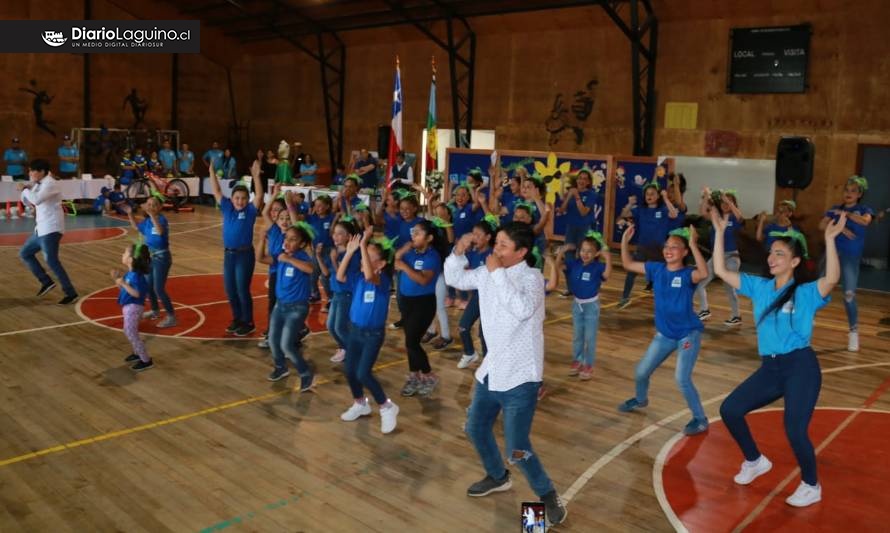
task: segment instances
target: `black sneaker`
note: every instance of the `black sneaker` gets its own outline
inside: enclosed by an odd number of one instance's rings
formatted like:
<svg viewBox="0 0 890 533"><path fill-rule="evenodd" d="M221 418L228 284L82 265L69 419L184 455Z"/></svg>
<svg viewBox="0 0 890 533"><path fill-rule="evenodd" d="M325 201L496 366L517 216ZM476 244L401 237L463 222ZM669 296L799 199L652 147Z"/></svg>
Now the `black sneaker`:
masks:
<svg viewBox="0 0 890 533"><path fill-rule="evenodd" d="M314 391L315 385L315 376L311 373L307 375L301 375L300 393L305 392Z"/></svg>
<svg viewBox="0 0 890 533"><path fill-rule="evenodd" d="M129 363L132 362L139 360L139 356L135 354L130 354L125 358L125 362Z"/></svg>
<svg viewBox="0 0 890 533"><path fill-rule="evenodd" d="M436 332L426 332L421 339L421 344L426 344L433 340L436 336Z"/></svg>
<svg viewBox="0 0 890 533"><path fill-rule="evenodd" d="M44 295L54 288L56 287L56 283L52 281L51 281L47 283L41 286L41 287L37 293L38 298L39 297Z"/></svg>
<svg viewBox="0 0 890 533"><path fill-rule="evenodd" d="M269 381L275 382L287 377L290 373L288 367L282 368L275 368L266 379Z"/></svg>
<svg viewBox="0 0 890 533"><path fill-rule="evenodd" d="M705 321L707 320L711 317L711 313L708 309L704 309L698 313L698 317L701 321Z"/></svg>
<svg viewBox="0 0 890 533"><path fill-rule="evenodd" d="M140 372L149 369L153 367L153 359L146 362L140 360L130 368L137 372Z"/></svg>
<svg viewBox="0 0 890 533"><path fill-rule="evenodd" d="M311 331L308 327L304 327L301 331L298 336L298 341L301 341L307 336L311 333Z"/></svg>
<svg viewBox="0 0 890 533"><path fill-rule="evenodd" d="M729 327L741 325L742 321L741 317L737 316L734 316L724 322L724 325Z"/></svg>
<svg viewBox="0 0 890 533"><path fill-rule="evenodd" d="M437 350L441 350L447 347L453 343L453 338L448 338L446 339L441 337L435 341L431 346Z"/></svg>
<svg viewBox="0 0 890 533"><path fill-rule="evenodd" d="M249 323L247 324L243 324L234 331L234 335L239 337L243 337L249 335L257 329L253 323Z"/></svg>
<svg viewBox="0 0 890 533"><path fill-rule="evenodd" d="M57 303L61 305L65 305L73 303L78 299L78 295L75 293L76 294L67 295Z"/></svg>
<svg viewBox="0 0 890 533"><path fill-rule="evenodd" d="M228 326L225 331L226 333L231 334L238 330L240 326L240 324L237 320L233 320Z"/></svg>
<svg viewBox="0 0 890 533"><path fill-rule="evenodd" d="M545 515L548 527L549 526L560 524L565 521L568 513L565 504L555 490L553 490L541 498L541 500L545 506Z"/></svg>
<svg viewBox="0 0 890 533"><path fill-rule="evenodd" d="M471 485L467 491L467 495L471 497L483 497L495 492L501 492L509 490L512 486L512 483L509 470L507 470L505 475L501 480L496 480L487 475L485 478Z"/></svg>
<svg viewBox="0 0 890 533"><path fill-rule="evenodd" d="M400 320L390 324L389 328L394 330L401 329L403 326L403 322L400 318Z"/></svg>

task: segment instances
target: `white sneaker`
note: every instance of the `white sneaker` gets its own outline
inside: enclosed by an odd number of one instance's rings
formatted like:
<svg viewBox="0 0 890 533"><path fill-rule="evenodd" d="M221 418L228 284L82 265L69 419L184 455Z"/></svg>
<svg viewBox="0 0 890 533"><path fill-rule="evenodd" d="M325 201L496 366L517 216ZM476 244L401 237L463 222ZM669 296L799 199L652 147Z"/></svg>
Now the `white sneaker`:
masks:
<svg viewBox="0 0 890 533"><path fill-rule="evenodd" d="M399 407L389 399L386 405L380 408L381 424L381 430L384 435L390 433L397 427L397 416L399 412Z"/></svg>
<svg viewBox="0 0 890 533"><path fill-rule="evenodd" d="M160 316L159 312L155 311L145 311L142 316L143 319L155 320L159 318Z"/></svg>
<svg viewBox="0 0 890 533"><path fill-rule="evenodd" d="M257 347L262 348L266 348L267 350L270 346L268 338L263 338L259 343L258 341Z"/></svg>
<svg viewBox="0 0 890 533"><path fill-rule="evenodd" d="M330 361L336 363L343 362L345 358L345 350L343 349L338 349L330 359Z"/></svg>
<svg viewBox="0 0 890 533"><path fill-rule="evenodd" d="M734 478L734 482L740 485L747 485L753 482L758 477L770 471L773 465L766 457L767 456L761 454L761 456L755 461L744 461L739 472Z"/></svg>
<svg viewBox="0 0 890 533"><path fill-rule="evenodd" d="M474 352L472 355L463 355L457 365L457 369L465 369L471 364L477 361L479 358L478 354Z"/></svg>
<svg viewBox="0 0 890 533"><path fill-rule="evenodd" d="M363 416L369 416L372 411L369 405L366 397L363 403L353 402L349 409L344 412L340 415L341 420L349 422L350 421L354 421Z"/></svg>
<svg viewBox="0 0 890 533"><path fill-rule="evenodd" d="M848 333L848 346L847 350L851 352L859 352L859 342L858 331L853 330Z"/></svg>
<svg viewBox="0 0 890 533"><path fill-rule="evenodd" d="M173 327L177 325L177 321L175 315L171 315L167 314L165 318L156 324L156 327L159 329Z"/></svg>
<svg viewBox="0 0 890 533"><path fill-rule="evenodd" d="M10 220L15 220L19 219L19 215L18 208L14 206L11 210L10 215Z"/></svg>
<svg viewBox="0 0 890 533"><path fill-rule="evenodd" d="M817 503L821 501L821 485L812 486L802 481L793 494L786 499L786 503L795 507L805 507Z"/></svg>
<svg viewBox="0 0 890 533"><path fill-rule="evenodd" d="M0 210L0 220L5 220L6 218L6 214L5 210Z"/></svg>

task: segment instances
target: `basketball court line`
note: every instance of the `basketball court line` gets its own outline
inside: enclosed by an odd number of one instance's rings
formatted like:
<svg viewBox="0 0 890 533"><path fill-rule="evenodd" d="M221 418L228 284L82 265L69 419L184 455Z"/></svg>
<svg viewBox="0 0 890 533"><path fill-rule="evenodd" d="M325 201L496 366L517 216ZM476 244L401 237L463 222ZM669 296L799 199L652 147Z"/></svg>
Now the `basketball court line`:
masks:
<svg viewBox="0 0 890 533"><path fill-rule="evenodd" d="M65 243L63 238L60 242L60 246L77 246L95 243L117 239L127 234L126 228L122 227L97 227L95 228L80 228L68 230L69 232L82 231L91 231L99 229L106 229L119 230L119 234L91 240ZM0 248L19 248L24 244L1 244ZM23 232L21 233L14 233L9 235L29 235L33 232Z"/></svg>

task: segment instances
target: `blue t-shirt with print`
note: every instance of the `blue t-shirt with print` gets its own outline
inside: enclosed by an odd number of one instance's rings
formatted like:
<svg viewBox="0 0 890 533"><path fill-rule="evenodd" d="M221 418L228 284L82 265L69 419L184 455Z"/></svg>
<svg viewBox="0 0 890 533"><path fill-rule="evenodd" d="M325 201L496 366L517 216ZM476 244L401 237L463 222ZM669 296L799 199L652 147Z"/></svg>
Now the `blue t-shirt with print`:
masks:
<svg viewBox="0 0 890 533"><path fill-rule="evenodd" d="M275 291L278 303L289 304L304 302L308 302L310 289L310 275L304 272L298 268L288 263L280 263L277 268L277 274ZM310 262L311 258L305 250L298 250L290 256L296 259L305 262Z"/></svg>
<svg viewBox="0 0 890 533"><path fill-rule="evenodd" d="M489 247L482 251L479 251L475 249L468 250L465 255L468 261L468 269L475 269L485 264L488 257L492 252L492 248Z"/></svg>
<svg viewBox="0 0 890 533"><path fill-rule="evenodd" d="M222 230L224 247L229 249L244 248L252 246L254 224L257 216L257 211L256 206L252 203L248 203L246 207L240 211L235 209L231 199L223 197L220 203L220 207L223 217L223 226Z"/></svg>
<svg viewBox="0 0 890 533"><path fill-rule="evenodd" d="M350 321L357 327L369 329L382 329L385 325L389 308L391 280L389 276L381 275L379 284L375 285L360 275L356 280L353 290L353 294L349 314Z"/></svg>
<svg viewBox="0 0 890 533"><path fill-rule="evenodd" d="M307 222L312 226L315 231L315 235L314 244L322 244L325 248L332 246L333 242L331 234L331 229L333 222L334 216L331 212L323 216L312 214L307 217Z"/></svg>
<svg viewBox="0 0 890 533"><path fill-rule="evenodd" d="M402 246L406 243L411 241L411 229L424 219L420 216L416 216L412 220L408 221L401 219L399 227L399 231L397 245Z"/></svg>
<svg viewBox="0 0 890 533"><path fill-rule="evenodd" d="M564 270L567 284L571 293L578 299L587 299L592 298L598 295L601 285L604 280L603 275L605 271L605 264L597 260L592 261L586 265L579 259L574 259L570 258L565 261Z"/></svg>
<svg viewBox="0 0 890 533"><path fill-rule="evenodd" d="M384 235L389 239L397 239L399 238L402 219L398 213L393 215L386 211L384 211Z"/></svg>
<svg viewBox="0 0 890 533"><path fill-rule="evenodd" d="M177 158L179 161L178 168L181 173L185 173L190 172L190 168L192 167L194 160L194 153L191 151L178 151L177 154Z"/></svg>
<svg viewBox="0 0 890 533"><path fill-rule="evenodd" d="M587 215L581 215L577 205L577 200L573 197L569 202L566 211L566 223L567 227L580 227L589 228L593 221L593 213L598 195L593 189L577 192L584 206L589 209Z"/></svg>
<svg viewBox="0 0 890 533"><path fill-rule="evenodd" d="M670 271L664 262L645 262L645 268L647 280L653 283L656 328L659 333L673 340L678 340L687 336L690 332L703 329L703 324L693 309L693 295L697 286L692 281L692 274L696 270L688 266L676 271Z"/></svg>
<svg viewBox="0 0 890 533"><path fill-rule="evenodd" d="M802 284L796 287L793 299L764 317L764 313L781 295L789 287L792 280L780 289L776 289L774 279L741 273L739 294L751 298L752 302L757 332L758 351L761 356L784 354L810 346L815 314L831 300L830 295L824 297L819 293L817 281Z"/></svg>
<svg viewBox="0 0 890 533"><path fill-rule="evenodd" d="M273 224L267 231L267 252L271 260L271 264L269 265L268 272L270 275L277 272L278 262L278 257L283 251L283 247L285 235L277 224Z"/></svg>
<svg viewBox="0 0 890 533"><path fill-rule="evenodd" d="M837 236L835 241L838 253L845 256L852 257L861 257L864 251L866 227L860 224L854 222L848 218L844 228L853 233L853 238L848 237L842 233ZM833 206L825 215L833 221L837 221L840 217L832 211L834 210L840 210L856 214L861 216L868 215L874 215L874 211L869 207L858 203L851 207L847 207L842 204Z"/></svg>
<svg viewBox="0 0 890 533"><path fill-rule="evenodd" d="M432 271L434 275L428 283L424 285L419 284L414 281L404 272L399 271L399 290L402 295L411 297L434 294L438 274L442 271L442 263L438 253L431 248L427 248L424 252L420 253L416 249L412 249L405 253L402 259L409 267L416 271Z"/></svg>
<svg viewBox="0 0 890 533"><path fill-rule="evenodd" d="M332 293L347 293L352 292L358 277L362 276L361 267L361 257L360 253L356 252L352 256L347 267L347 272L346 281L340 282L337 277L337 273L331 260L329 255L324 258L326 264L330 272L330 285ZM347 252L343 251L338 253L338 263L342 262Z"/></svg>
<svg viewBox="0 0 890 533"><path fill-rule="evenodd" d="M472 231L473 226L483 218L484 214L482 209L473 209L473 204L469 202L462 207L458 207L455 203L453 206L452 213L453 232L455 240L460 239L463 235Z"/></svg>
<svg viewBox="0 0 890 533"><path fill-rule="evenodd" d="M162 215L157 216L160 228L156 227L150 217L146 217L138 226L139 232L143 235L144 241L152 252L156 251L169 249L169 233L168 229L169 225L167 219Z"/></svg>
<svg viewBox="0 0 890 533"><path fill-rule="evenodd" d="M733 214L729 214L724 232L724 252L726 253L738 251L737 239L737 235L742 226L741 221ZM711 246L713 247L715 232L712 226L710 232Z"/></svg>
<svg viewBox="0 0 890 533"><path fill-rule="evenodd" d="M148 284L145 276L134 271L128 271L123 277L123 281L138 292L138 296L134 297L123 287L119 288L118 304L122 306L132 304L143 305L148 291Z"/></svg>
<svg viewBox="0 0 890 533"><path fill-rule="evenodd" d="M636 229L634 237L639 245L644 246L661 247L664 243L670 230L670 220L667 207L662 206L658 207L647 207L634 206L632 209L632 215Z"/></svg>

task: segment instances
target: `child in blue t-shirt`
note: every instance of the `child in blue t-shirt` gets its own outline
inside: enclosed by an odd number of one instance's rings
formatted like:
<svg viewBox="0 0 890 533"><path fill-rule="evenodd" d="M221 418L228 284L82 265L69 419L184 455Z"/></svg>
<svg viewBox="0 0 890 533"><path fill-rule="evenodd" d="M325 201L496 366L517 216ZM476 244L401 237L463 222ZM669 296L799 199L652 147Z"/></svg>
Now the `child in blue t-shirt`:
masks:
<svg viewBox="0 0 890 533"><path fill-rule="evenodd" d="M405 190L399 190L393 193L398 200L399 210L399 224L398 237L395 243L396 247L401 247L412 241L412 231L414 227L424 219L418 215L419 205L416 195ZM403 304L399 287L399 280L400 276L396 276L395 281L396 286L397 304L400 312L400 316L404 316ZM402 318L390 325L394 330L402 327Z"/></svg>
<svg viewBox="0 0 890 533"><path fill-rule="evenodd" d="M341 420L349 422L371 414L371 409L364 394L364 388L369 391L378 405L381 418L381 432L386 435L396 429L399 407L388 398L380 384L373 374L373 368L384 340L387 315L389 307L393 244L388 238L373 240L373 227L368 226L363 236L355 235L348 241L343 258L338 265L337 278L344 283L348 282L350 265L360 249L361 273L355 277L349 311L349 329L344 365L345 373L354 402L341 416Z"/></svg>
<svg viewBox="0 0 890 533"><path fill-rule="evenodd" d="M823 231L833 221L837 221L842 214L846 214L846 226L836 238L836 244L841 270L841 282L844 293L844 304L848 320L849 331L848 336L848 351L859 351L858 326L858 312L856 296L861 259L864 250L866 229L874 217L874 211L869 207L860 203L869 186L866 178L859 176L852 176L847 182L844 190L843 203L833 206L824 216L819 225Z"/></svg>
<svg viewBox="0 0 890 533"><path fill-rule="evenodd" d="M633 234L638 236L636 240L636 249L633 253L632 257L635 262L652 260L660 256L659 251L663 246L671 229L672 221L677 218L678 212L671 202L666 191L660 189L657 181L653 180L643 187L643 195L644 203L642 207L636 204L636 196L631 196L628 203L622 211L621 217L626 220L632 220L633 224L637 229ZM618 305L618 309L625 309L630 303L630 296L636 277L636 272L627 272L621 300ZM652 289L650 284L646 290Z"/></svg>
<svg viewBox="0 0 890 533"><path fill-rule="evenodd" d="M766 212L762 212L758 217L756 232L756 238L758 242L764 242L767 254L777 237L769 235L772 233L781 233L790 230L800 231L800 229L791 222L796 208L796 203L792 200L784 200L778 205L772 222L766 223L768 216Z"/></svg>
<svg viewBox="0 0 890 533"><path fill-rule="evenodd" d="M359 255L353 255L350 261L346 266L346 275L343 281L338 278L339 266L346 256L346 247L352 237L358 233L351 216L344 215L335 223L332 233L333 246L327 256L323 256L323 245L319 243L315 247L322 273L330 279L331 295L326 327L339 348L330 359L334 363L342 362L345 357L345 350L349 332L349 307L352 300L353 287L361 269L360 259Z"/></svg>
<svg viewBox="0 0 890 533"><path fill-rule="evenodd" d="M131 156L131 152L127 149L122 152L122 157L120 163L120 172L118 182L124 185L127 185L137 177L137 167L134 160Z"/></svg>
<svg viewBox="0 0 890 533"><path fill-rule="evenodd" d="M315 244L316 249L318 244L322 244L322 252L319 258L328 256L333 245L331 234L334 221L332 210L333 203L330 197L324 194L315 199L313 209L305 220L311 225L315 233ZM320 267L317 263L312 275L310 303L318 303L321 299L319 280L326 296L330 299L330 277L323 275ZM326 312L328 308L327 304L321 309Z"/></svg>
<svg viewBox="0 0 890 533"><path fill-rule="evenodd" d="M499 218L492 214L488 214L474 226L472 232L464 236L461 245L463 249L467 250L464 254L468 261L468 269L472 270L484 266L488 257L492 252L499 225ZM478 329L480 348L479 353L475 350L472 337L472 329L474 325L481 317L479 303L478 290L468 291L469 298L467 306L463 312L459 324L459 332L463 346L463 354L456 366L460 369L464 369L487 355L487 348L483 333L481 322Z"/></svg>
<svg viewBox="0 0 890 533"><path fill-rule="evenodd" d="M566 216L565 245L571 245L565 249L567 259L573 259L575 255L575 250L581 248L581 242L591 228L593 221L593 211L598 195L592 188L592 175L590 169L585 166L577 174L574 181L574 185L570 188L557 213Z"/></svg>
<svg viewBox="0 0 890 533"><path fill-rule="evenodd" d="M257 215L263 207L264 194L262 181L260 177L260 163L256 160L251 168L255 197L250 203L248 187L239 184L232 188L231 198L224 198L217 174L211 161L210 168L210 179L213 193L223 218L222 231L224 251L224 282L226 293L233 317L225 332L241 337L249 335L256 329L253 319L253 302L250 291L250 287L256 260L253 245L253 233Z"/></svg>
<svg viewBox="0 0 890 533"><path fill-rule="evenodd" d="M650 376L666 359L672 352L677 351L676 380L693 417L683 430L686 435L697 435L707 430L708 422L699 395L692 381L692 374L699 351L703 326L693 307L693 296L696 285L708 276L707 265L696 243L696 233L694 227L672 230L664 243L662 253L664 262L656 261L640 262L633 259L628 247L636 228L632 224L623 233L621 243L622 265L626 271L644 274L653 285L656 334L635 371L636 395L618 406L620 412L629 412L648 405L648 392ZM695 268L685 266L685 261L691 251L695 261Z"/></svg>
<svg viewBox="0 0 890 533"><path fill-rule="evenodd" d="M159 309L159 299L166 312L166 317L155 325L159 329L169 328L177 325L174 307L166 289L166 283L172 264L172 257L169 245L169 224L166 218L161 214L162 204L158 197L152 196L143 205L143 209L146 215L140 224L136 223L132 208L127 213L131 227L140 233L145 244L149 250L151 258L151 264L146 279L151 310L143 313L143 318L156 321L160 316Z"/></svg>
<svg viewBox="0 0 890 533"><path fill-rule="evenodd" d="M453 232L455 241L460 239L464 235L470 232L476 223L481 220L485 213L481 196L478 188L472 191L467 184L456 187L452 193L452 200L448 205L451 211L453 223ZM448 287L448 294L445 300L445 308L455 305L462 310L467 309L468 295L463 292L458 293L455 289Z"/></svg>
<svg viewBox="0 0 890 533"><path fill-rule="evenodd" d="M494 191L497 208L496 214L500 217L500 224L502 225L513 220L513 212L517 201L521 200L521 187L522 179L519 175L515 174L510 177L499 187L495 187ZM496 179L493 175L492 180Z"/></svg>
<svg viewBox="0 0 890 533"><path fill-rule="evenodd" d="M404 397L419 394L426 397L433 391L438 383L438 378L432 371L427 353L423 348L421 339L436 314L436 281L442 269L442 258L444 245L437 230L431 221L421 219L411 233L411 240L403 245L396 254L394 267L399 276L399 291L402 302L402 325L405 335L405 342L409 366L409 374L401 393Z"/></svg>
<svg viewBox="0 0 890 533"><path fill-rule="evenodd" d="M262 216L266 222L267 230L263 235L263 239L256 251L256 262L268 265L268 314L270 318L276 302L277 258L282 253L285 231L293 224L292 215L295 210L293 203L293 193L289 192L282 197L279 192L281 185L276 183L273 188L272 199L263 209ZM269 348L268 327L263 334L263 339L257 345L261 348Z"/></svg>
<svg viewBox="0 0 890 533"><path fill-rule="evenodd" d="M446 303L449 288L446 287L444 275L441 271L436 280L435 292L436 298L436 318L430 324L420 343L425 344L431 342L431 346L437 350L442 350L454 342L450 332L449 318ZM452 220L452 212L448 205L431 199L429 205L431 209L429 215L439 239L443 246L440 252L446 258L455 241ZM437 323L438 325L438 339L437 336Z"/></svg>
<svg viewBox="0 0 890 533"><path fill-rule="evenodd" d="M810 344L816 313L829 302L831 291L841 276L842 268L836 243L846 229L848 215L843 211L825 225L826 275L815 281L809 281L805 264L807 257L806 239L801 233L791 230L777 237L771 246L768 262L770 277L762 277L730 271L722 259L725 236L726 220L712 211L711 222L717 230L714 249L714 268L719 277L752 301L761 366L726 398L720 408L722 420L744 455L745 460L734 480L738 485L748 485L772 468L772 464L758 449L745 418L748 413L783 398L785 408L784 419L785 431L800 468L801 482L793 494L785 502L796 507L808 506L821 501L821 487L818 482L815 450L808 434L808 429L820 391L822 378L819 362Z"/></svg>
<svg viewBox="0 0 890 533"><path fill-rule="evenodd" d="M145 277L150 268L151 257L148 249L143 243L127 246L122 257L122 263L129 270L122 276L117 269L111 270L111 278L120 289L117 303L121 306L123 318L123 330L133 349L133 353L125 358L125 362L132 363L131 369L138 372L152 368L153 362L139 336L139 322L142 318L144 302L148 289L147 281Z"/></svg>
<svg viewBox="0 0 890 533"><path fill-rule="evenodd" d="M573 329L573 360L569 372L569 376L578 376L580 380L590 380L595 359L600 310L599 292L602 283L608 279L611 273L611 256L601 234L590 230L582 240L578 257L570 256L567 252L575 245L567 244L557 253L555 261L551 263L551 272L547 287L548 292L554 290L558 283L560 267L564 270L568 292L575 297L572 307Z"/></svg>
<svg viewBox="0 0 890 533"><path fill-rule="evenodd" d="M710 211L716 211L720 217L726 220L724 239L724 260L728 268L733 271L738 272L741 264L737 241L737 236L744 223L744 218L738 206L736 191L732 190L717 191L713 192L706 186L703 190L700 212L702 217L710 218ZM711 314L709 310L706 287L714 279L713 256L708 262L708 277L698 285L696 293L700 303L699 318L704 321L710 318ZM730 327L741 325L741 320L736 290L724 283L731 310L730 317L723 324ZM713 249L715 232L712 226L710 238Z"/></svg>
<svg viewBox="0 0 890 533"><path fill-rule="evenodd" d="M313 373L302 355L302 344L299 340L304 327L309 308L309 284L315 261L311 256L314 233L312 227L304 222L299 222L286 229L282 251L277 258L276 287L276 303L270 318L269 331L269 344L273 355L274 367L267 379L271 381L277 381L290 375L286 360L292 361L300 376L300 392L311 391L315 386Z"/></svg>

